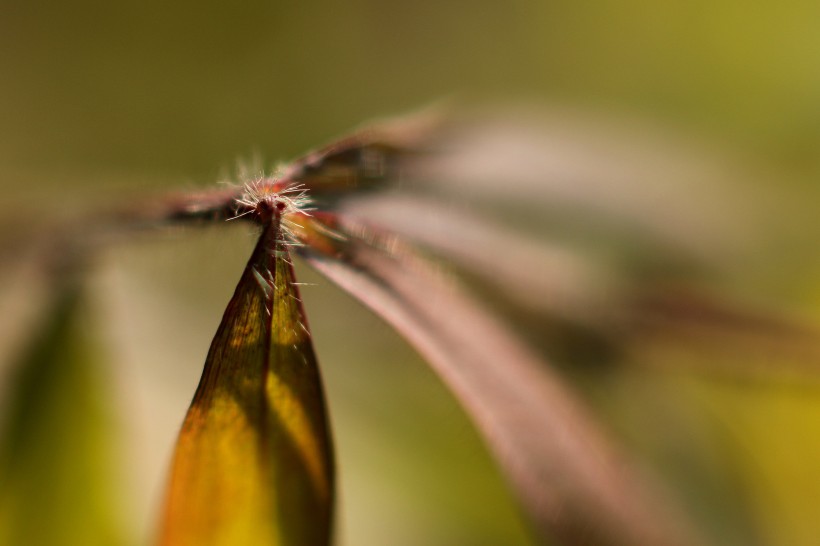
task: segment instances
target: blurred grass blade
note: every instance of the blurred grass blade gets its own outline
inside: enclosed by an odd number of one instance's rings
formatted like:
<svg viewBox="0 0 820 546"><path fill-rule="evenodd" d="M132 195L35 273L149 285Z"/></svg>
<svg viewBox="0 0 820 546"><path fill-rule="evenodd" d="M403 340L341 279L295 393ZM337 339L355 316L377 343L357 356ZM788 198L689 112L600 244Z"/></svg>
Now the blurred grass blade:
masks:
<svg viewBox="0 0 820 546"><path fill-rule="evenodd" d="M446 121L439 107L431 107L417 113L368 125L349 135L292 161L280 176L281 180L296 182L305 185L313 198L325 202L351 198L364 191L381 190L400 179L405 161L429 150L431 142L441 130Z"/></svg>
<svg viewBox="0 0 820 546"><path fill-rule="evenodd" d="M629 334L631 343L640 350L655 343L679 347L681 353L688 353L698 357L684 360L700 371L731 375L744 379L758 378L770 381L775 377L793 375L815 377L820 370L820 329L809 321L771 309L755 308L693 284L688 286L678 283L645 288L632 297L630 312L633 326Z"/></svg>
<svg viewBox="0 0 820 546"><path fill-rule="evenodd" d="M85 320L81 288L71 275L63 279L42 329L37 332L28 351L18 365L5 420L0 449L0 546L32 544L45 546L70 544L99 545L124 544L112 483L111 434L110 411L97 368L97 352Z"/></svg>
<svg viewBox="0 0 820 546"><path fill-rule="evenodd" d="M597 271L593 263L567 248L534 239L485 216L480 216L433 199L403 194L392 193L354 201L340 209L344 216L384 228L430 250L454 263L526 309L559 316L564 319L598 327L611 317L605 312L613 307L606 297L617 285L615 281Z"/></svg>
<svg viewBox="0 0 820 546"><path fill-rule="evenodd" d="M322 545L330 543L334 494L332 450L321 380L286 246L282 242L278 220L265 228L227 308L211 346L199 386L182 427L174 459L160 541L163 545Z"/></svg>
<svg viewBox="0 0 820 546"><path fill-rule="evenodd" d="M410 166L410 176L419 183L418 189L434 192L442 199L455 199L483 205L490 211L506 207L524 214L537 214L540 219L563 217L601 227L602 233L616 240L634 241L636 233L659 248L694 259L717 260L745 241L755 220L751 216L754 197L746 191L743 208L738 206L735 191L745 191L731 179L731 164L706 150L646 126L629 126L615 120L533 109L511 112L485 113L463 124L451 124L451 131L438 143L449 153L434 155Z"/></svg>
<svg viewBox="0 0 820 546"><path fill-rule="evenodd" d="M396 328L429 362L463 404L488 443L532 520L544 536L557 537L569 544L626 545L644 544L675 545L695 543L679 516L651 491L629 467L560 379L541 360L519 342L477 304L464 296L416 256L396 251L402 246L395 240L379 243L373 233L347 234L347 238L322 242L322 234L339 230L339 225L321 226L316 219L301 235L307 244L302 253L313 266ZM330 222L332 216L316 215Z"/></svg>
<svg viewBox="0 0 820 546"><path fill-rule="evenodd" d="M770 310L756 309L712 292L693 281L687 282L640 278L638 282L614 271L605 274L596 270L594 261L568 249L530 238L493 221L429 199L391 193L354 201L339 209L345 213L341 224L364 223L388 230L432 251L485 283L508 302L539 316L547 328L555 318L574 326L581 326L611 343L644 345L648 335L692 349L739 355L739 360L748 362L748 355L766 354L759 366L732 365L723 358L701 358L688 361L703 370L737 374L741 376L782 373L784 368L815 375L820 369L820 337L816 327Z"/></svg>

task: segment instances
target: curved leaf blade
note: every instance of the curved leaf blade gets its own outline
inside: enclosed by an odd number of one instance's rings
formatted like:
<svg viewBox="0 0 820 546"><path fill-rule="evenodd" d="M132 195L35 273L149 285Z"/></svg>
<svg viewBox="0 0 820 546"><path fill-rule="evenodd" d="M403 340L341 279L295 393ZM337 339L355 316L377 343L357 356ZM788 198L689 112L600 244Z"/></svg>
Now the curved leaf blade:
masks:
<svg viewBox="0 0 820 546"><path fill-rule="evenodd" d="M300 235L307 244L301 249L306 261L395 328L424 357L454 393L474 421L541 536L559 538L563 543L618 546L641 544L679 546L699 543L698 533L689 527L685 517L663 498L628 463L565 383L542 361L491 316L397 240L363 227L352 231L341 226L333 215L318 215ZM343 236L330 241L323 234L334 232Z"/></svg>

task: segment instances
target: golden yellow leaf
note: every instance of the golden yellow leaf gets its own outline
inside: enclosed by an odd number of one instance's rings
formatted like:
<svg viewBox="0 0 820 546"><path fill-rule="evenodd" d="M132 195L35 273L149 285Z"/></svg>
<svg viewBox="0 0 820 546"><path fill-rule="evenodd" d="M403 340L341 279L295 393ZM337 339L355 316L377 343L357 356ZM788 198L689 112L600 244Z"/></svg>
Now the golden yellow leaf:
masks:
<svg viewBox="0 0 820 546"><path fill-rule="evenodd" d="M175 453L160 538L163 545L320 545L330 543L334 494L332 449L320 376L286 245L282 241L279 223L275 218L264 230L223 317L208 354L203 375L183 425Z"/></svg>

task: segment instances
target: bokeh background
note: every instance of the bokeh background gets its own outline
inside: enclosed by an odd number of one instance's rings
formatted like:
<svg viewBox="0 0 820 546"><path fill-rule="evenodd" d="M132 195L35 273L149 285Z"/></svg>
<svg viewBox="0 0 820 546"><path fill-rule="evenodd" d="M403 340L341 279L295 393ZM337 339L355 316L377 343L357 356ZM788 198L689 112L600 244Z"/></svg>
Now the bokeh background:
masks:
<svg viewBox="0 0 820 546"><path fill-rule="evenodd" d="M820 205L820 4L811 1L573 2L564 0L352 2L1 1L0 19L0 239L21 242L35 225L163 190L199 188L225 179L238 158L258 154L269 162L289 159L373 118L403 113L444 99L479 110L498 105L582 114L583 118L653 128L645 134L675 134L711 158L727 158L727 216L754 207L757 216L743 238L749 246L721 264L713 283L723 292L816 324L820 319L820 254L817 250ZM497 471L457 404L398 336L320 278L301 267L307 304L326 381L337 442L341 493L340 544L526 544L532 541ZM813 372L783 372L776 358L761 357L778 372L749 380L714 375L676 363L693 357L655 348L635 358L667 360L670 366L566 372L617 437L655 472L721 543L811 545L820 537L820 390ZM174 437L197 382L207 348L254 240L252 234L241 227L178 230L118 246L94 264L88 330L98 334L109 417L101 420L102 437L114 440L109 485L119 505L114 510L132 545L145 543L152 533ZM12 365L38 312L32 273L3 254L2 400L8 400Z"/></svg>

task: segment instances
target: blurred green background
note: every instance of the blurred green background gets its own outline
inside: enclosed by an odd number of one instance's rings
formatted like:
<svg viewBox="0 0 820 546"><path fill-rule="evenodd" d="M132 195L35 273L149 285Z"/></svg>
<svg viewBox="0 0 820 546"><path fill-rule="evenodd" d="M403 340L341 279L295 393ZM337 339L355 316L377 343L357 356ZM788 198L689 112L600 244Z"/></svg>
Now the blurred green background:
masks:
<svg viewBox="0 0 820 546"><path fill-rule="evenodd" d="M257 152L268 161L286 160L372 118L406 112L444 98L471 103L524 103L645 119L663 128L692 135L706 148L746 161L747 187L783 192L800 213L778 222L763 254L738 266L723 284L806 317L820 317L820 255L815 251L820 171L820 3L812 1L765 2L513 1L319 2L1 1L0 6L0 238L19 241L30 226L106 201L131 198L162 188L187 189L215 183L240 158ZM529 539L501 480L469 424L437 380L390 330L307 270L303 280L318 284L303 291L326 378L337 442L342 495L339 525L342 544L527 544ZM675 489L691 482L694 492L684 495L722 543L746 544L750 535L767 544L812 545L820 534L820 391L811 377L794 382L739 384L677 371L674 366L654 372L622 370L587 389L605 393L589 396L631 448L658 462L658 472ZM246 229L185 231L122 246L97 263L92 301L109 361L110 405L118 419L109 434L121 444L114 484L127 527L140 543L150 536L172 443L197 381L207 348L253 242ZM25 273L4 300L2 377L20 343L13 326L32 312ZM698 458L657 456L658 431L671 429L677 443L703 445Z"/></svg>
<svg viewBox="0 0 820 546"><path fill-rule="evenodd" d="M806 169L816 169L820 118L817 102L820 80L816 23L820 10L815 2L591 2L476 2L244 2L239 5L213 2L3 2L0 51L2 66L2 158L5 168L119 172L211 180L216 164L254 148L285 159L374 116L403 112L448 95L570 101L623 110L635 110L680 122L752 147L758 152Z"/></svg>

